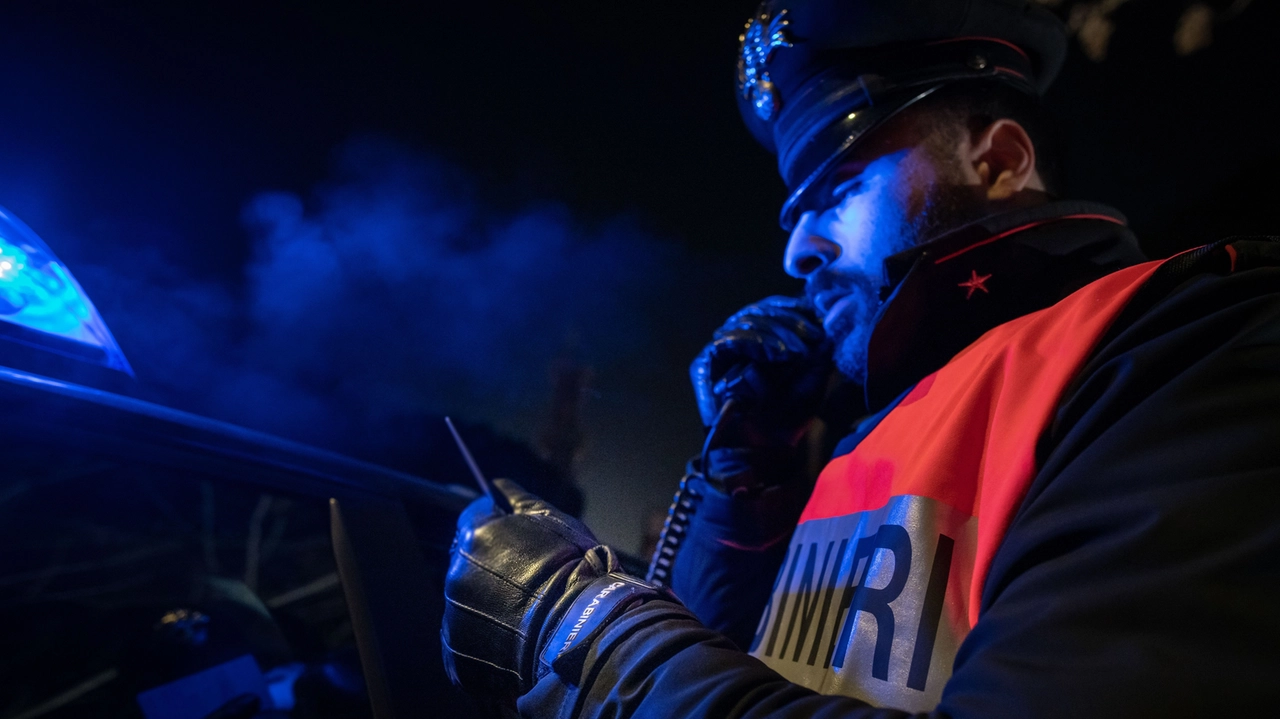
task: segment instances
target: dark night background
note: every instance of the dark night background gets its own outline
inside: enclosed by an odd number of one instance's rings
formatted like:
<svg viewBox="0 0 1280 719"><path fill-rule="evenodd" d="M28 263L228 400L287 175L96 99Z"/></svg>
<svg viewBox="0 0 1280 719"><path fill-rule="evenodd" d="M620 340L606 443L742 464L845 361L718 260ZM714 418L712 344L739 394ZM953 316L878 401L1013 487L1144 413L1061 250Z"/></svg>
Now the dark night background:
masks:
<svg viewBox="0 0 1280 719"><path fill-rule="evenodd" d="M578 479L586 493L587 519L602 538L634 551L646 513L664 506L701 434L684 375L686 365L723 316L760 296L799 289L779 270L784 238L774 219L784 193L771 159L741 128L731 94L737 34L756 3L748 0L656 5L590 2L418 3L114 3L50 1L6 4L0 12L0 202L32 226L65 261L92 297L138 373L138 396L386 463L415 441L413 419L445 412L533 442L552 413L552 366L590 366ZM1174 38L1192 3L1165 0L1049 3L1082 30L1048 103L1062 121L1069 195L1113 203L1127 214L1153 257L1234 233L1280 230L1276 172L1280 158L1272 96L1280 83L1276 4L1235 0L1193 6L1211 21L1212 39L1175 51ZM426 468L418 471L437 481L467 482Z"/></svg>

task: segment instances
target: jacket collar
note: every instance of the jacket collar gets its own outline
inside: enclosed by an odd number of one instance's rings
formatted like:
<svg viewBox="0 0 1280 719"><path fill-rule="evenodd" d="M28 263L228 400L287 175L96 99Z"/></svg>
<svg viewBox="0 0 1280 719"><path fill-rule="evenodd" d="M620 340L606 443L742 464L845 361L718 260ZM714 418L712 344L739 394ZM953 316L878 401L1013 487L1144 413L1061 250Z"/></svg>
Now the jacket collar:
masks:
<svg viewBox="0 0 1280 719"><path fill-rule="evenodd" d="M1050 306L1085 285L1109 273L1145 260L1122 214L1105 205L1079 201L1060 201L990 216L885 260L888 295L878 311L868 350L868 366L864 386L868 408L874 412L937 369L988 330L1012 319Z"/></svg>

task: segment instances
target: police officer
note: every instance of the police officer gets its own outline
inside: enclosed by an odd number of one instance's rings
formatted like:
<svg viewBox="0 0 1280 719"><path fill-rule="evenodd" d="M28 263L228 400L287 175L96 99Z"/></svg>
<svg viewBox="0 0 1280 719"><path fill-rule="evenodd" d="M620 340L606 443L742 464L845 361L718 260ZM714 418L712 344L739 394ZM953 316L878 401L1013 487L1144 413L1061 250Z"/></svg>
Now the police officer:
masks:
<svg viewBox="0 0 1280 719"><path fill-rule="evenodd" d="M790 191L780 221L791 233L784 268L807 284L804 298L768 298L732 316L691 366L695 392L708 435L705 451L682 487L648 581L626 575L585 526L507 481L461 515L446 589L445 654L454 681L501 712L550 717L896 717L912 711L941 716L1193 716L1261 713L1280 700L1280 622L1272 608L1280 583L1280 282L1280 248L1268 238L1230 238L1165 261L1145 262L1121 214L1102 205L1058 199L1057 167L1037 102L1062 63L1066 36L1052 15L1020 0L767 0L745 26L738 63L738 100L748 127L773 152ZM814 487L804 482L798 443L823 403L832 369L863 387L869 416L849 429Z"/></svg>

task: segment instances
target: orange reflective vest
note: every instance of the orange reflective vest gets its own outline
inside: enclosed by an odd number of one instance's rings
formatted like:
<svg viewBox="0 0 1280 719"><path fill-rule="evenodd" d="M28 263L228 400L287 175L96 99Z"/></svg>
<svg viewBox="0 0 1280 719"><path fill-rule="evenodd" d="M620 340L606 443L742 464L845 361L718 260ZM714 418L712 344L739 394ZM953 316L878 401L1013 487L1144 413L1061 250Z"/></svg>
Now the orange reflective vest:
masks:
<svg viewBox="0 0 1280 719"><path fill-rule="evenodd" d="M1037 471L1034 449L1064 392L1115 318L1161 263L1150 262L1120 270L1091 283L1052 306L995 327L915 386L850 453L834 459L822 472L798 526L757 631L751 653L790 680L820 692L856 697L872 703L914 712L936 707L961 642L978 619L982 588L994 556Z"/></svg>

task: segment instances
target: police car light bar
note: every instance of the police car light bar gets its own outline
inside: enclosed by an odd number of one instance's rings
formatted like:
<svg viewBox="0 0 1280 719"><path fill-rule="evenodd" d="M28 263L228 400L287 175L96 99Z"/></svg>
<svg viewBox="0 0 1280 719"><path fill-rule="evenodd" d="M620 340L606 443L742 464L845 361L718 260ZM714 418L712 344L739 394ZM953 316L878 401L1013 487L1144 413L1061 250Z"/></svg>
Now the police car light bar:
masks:
<svg viewBox="0 0 1280 719"><path fill-rule="evenodd" d="M0 338L108 367L133 376L133 371L111 333L88 297L66 267L29 227L5 208L0 207Z"/></svg>

